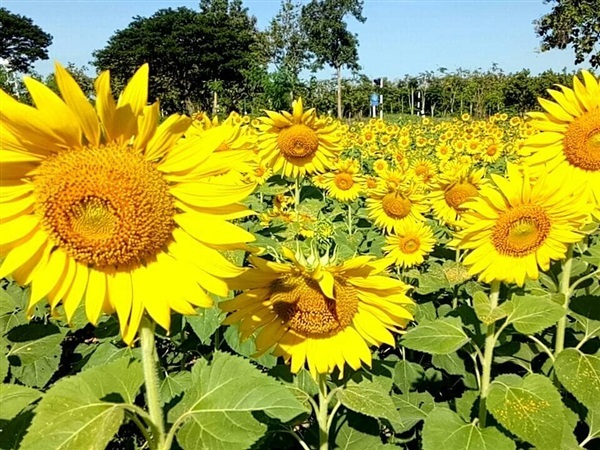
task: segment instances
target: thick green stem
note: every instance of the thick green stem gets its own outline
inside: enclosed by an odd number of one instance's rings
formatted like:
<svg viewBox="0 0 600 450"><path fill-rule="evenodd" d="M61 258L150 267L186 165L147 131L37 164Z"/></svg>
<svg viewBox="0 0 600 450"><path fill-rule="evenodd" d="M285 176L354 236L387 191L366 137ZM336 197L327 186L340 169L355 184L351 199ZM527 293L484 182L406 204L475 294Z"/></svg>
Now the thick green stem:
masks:
<svg viewBox="0 0 600 450"><path fill-rule="evenodd" d="M139 331L141 346L143 371L144 375L146 394L146 400L150 417L159 435L154 438L158 448L162 449L165 436L163 411L161 406L159 392L159 381L157 369L159 365L156 350L155 343L154 324L147 318L143 318Z"/></svg>
<svg viewBox="0 0 600 450"><path fill-rule="evenodd" d="M491 378L491 371L493 360L494 347L496 343L495 324L492 323L487 326L485 344L482 366L482 371L480 387L479 418L480 427L483 428L486 426L487 418L487 408L486 404ZM493 281L491 285L490 296L489 296L492 310L498 306L500 289L500 281Z"/></svg>
<svg viewBox="0 0 600 450"><path fill-rule="evenodd" d="M327 393L326 374L319 374L318 377L319 390L317 420L319 427L319 450L328 450L329 433L328 426L328 407L329 399Z"/></svg>
<svg viewBox="0 0 600 450"><path fill-rule="evenodd" d="M352 235L353 230L352 229L352 206L349 202L348 204L348 214L347 218L348 234L351 235Z"/></svg>
<svg viewBox="0 0 600 450"><path fill-rule="evenodd" d="M566 329L567 317L566 313L568 312L571 291L570 286L570 278L573 261L573 246L572 244L568 246L566 258L562 265L562 271L560 283L560 291L564 296L563 306L565 310L565 314L559 321L557 325L555 348L555 353L554 351L555 358L564 349L565 333Z"/></svg>

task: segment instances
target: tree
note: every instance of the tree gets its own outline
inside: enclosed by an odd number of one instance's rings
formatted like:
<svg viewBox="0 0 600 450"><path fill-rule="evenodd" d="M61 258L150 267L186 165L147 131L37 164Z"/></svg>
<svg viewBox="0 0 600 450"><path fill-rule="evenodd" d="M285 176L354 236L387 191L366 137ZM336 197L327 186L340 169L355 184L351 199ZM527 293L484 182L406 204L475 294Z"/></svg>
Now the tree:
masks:
<svg viewBox="0 0 600 450"><path fill-rule="evenodd" d="M362 0L313 0L302 8L301 17L301 24L307 35L308 49L315 57L315 68L319 68L326 64L335 69L337 80L337 110L338 118L342 118L342 101L341 97L342 87L341 69L345 66L353 70L358 70L358 41L357 36L347 30L347 25L344 19L349 14L363 24L366 20L362 15Z"/></svg>
<svg viewBox="0 0 600 450"><path fill-rule="evenodd" d="M34 62L40 59L44 60L48 59L47 47L51 45L52 41L52 36L42 30L39 26L35 25L31 19L21 15L11 13L5 8L0 8L0 58L8 62L10 70L26 73L30 71Z"/></svg>
<svg viewBox="0 0 600 450"><path fill-rule="evenodd" d="M255 25L255 19L249 16L239 0L207 0L201 2L199 13L186 7L159 10L149 18L135 17L128 27L115 33L110 39L106 47L94 53L94 65L101 70L110 69L118 85L122 86L141 64L148 62L150 66L150 97L161 99L161 106L166 112L185 111L210 108L213 102L212 93L228 94L221 99L227 109L237 109L242 99L250 95L246 81L246 72L255 70L257 66L266 66L266 59L256 51L260 37Z"/></svg>
<svg viewBox="0 0 600 450"><path fill-rule="evenodd" d="M302 69L308 67L308 55L306 35L300 25L300 17L301 11L300 4L295 3L291 0L283 0L281 4L280 10L272 20L266 31L270 61L274 64L278 72L278 78L285 79L285 82L291 85L291 97L294 97L294 90L299 78L299 75Z"/></svg>
<svg viewBox="0 0 600 450"><path fill-rule="evenodd" d="M575 64L582 63L589 54L589 62L592 67L600 67L600 0L544 0L544 2L553 4L552 11L534 22L537 35L542 39L541 50L545 51L556 48L565 49L568 45L572 46L575 53Z"/></svg>

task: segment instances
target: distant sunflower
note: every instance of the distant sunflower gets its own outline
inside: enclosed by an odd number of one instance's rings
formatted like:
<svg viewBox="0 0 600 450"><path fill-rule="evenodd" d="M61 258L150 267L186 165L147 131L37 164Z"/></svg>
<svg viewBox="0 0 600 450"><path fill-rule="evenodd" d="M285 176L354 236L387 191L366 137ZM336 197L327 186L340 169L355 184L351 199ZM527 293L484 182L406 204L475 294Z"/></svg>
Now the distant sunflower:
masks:
<svg viewBox="0 0 600 450"><path fill-rule="evenodd" d="M368 215L374 222L376 226L385 229L389 234L401 223L410 221L417 222L425 220L423 216L428 210L423 194L418 193L414 185L411 185L406 187L402 186L392 190L379 191L371 194L371 198L367 199L366 204Z"/></svg>
<svg viewBox="0 0 600 450"><path fill-rule="evenodd" d="M408 268L423 263L425 257L433 250L436 240L433 235L432 229L426 224L419 222L404 222L397 226L394 233L386 238L386 246L382 247L385 254L391 258L397 266Z"/></svg>
<svg viewBox="0 0 600 450"><path fill-rule="evenodd" d="M333 198L343 202L352 202L358 197L362 189L362 184L364 180L364 176L360 175L358 167L352 160L342 160L337 163L334 171L323 174L324 180L324 185L329 195Z"/></svg>
<svg viewBox="0 0 600 450"><path fill-rule="evenodd" d="M560 169L566 178L585 180L591 188L592 200L598 208L600 204L600 81L586 70L582 71L583 83L577 77L573 77L573 89L561 85L561 92L556 90L547 90L556 102L541 98L537 99L546 112L532 112L528 114L532 119L530 125L541 132L528 137L521 150L532 155L524 161L531 166L535 174Z"/></svg>
<svg viewBox="0 0 600 450"><path fill-rule="evenodd" d="M123 340L131 345L145 311L163 328L169 330L171 310L184 314L195 314L194 306L208 307L213 303L205 290L224 296L229 290L222 278L237 276L241 270L227 261L217 250L253 240L253 235L226 221L247 215L248 211L237 203L253 191L254 185L222 185L207 182L206 177L228 165L228 161L212 158L216 149L195 138L179 139L191 123L189 118L174 114L158 125L159 103L147 106L148 65L142 66L127 85L116 103L112 96L108 72L103 72L96 81L96 109L90 104L81 89L64 68L56 64L56 78L62 99L40 82L26 77L25 82L37 108L21 104L0 90L0 128L2 136L0 167L2 194L0 198L1 252L5 258L0 269L0 278L11 274L19 283L32 285L28 311L46 296L54 309L62 300L67 320L71 321L75 311L83 299L88 320L96 325L102 312L118 314Z"/></svg>
<svg viewBox="0 0 600 450"><path fill-rule="evenodd" d="M543 175L533 185L527 176L521 173L519 168L511 164L508 169L508 178L492 175L493 180L497 187L486 186L481 189L478 196L463 205L470 210L463 214L461 224L464 228L457 233L450 245L470 251L462 261L472 275L479 274L479 279L486 282L497 280L522 286L527 278L535 280L539 277L539 269L548 270L551 261L564 258L568 245L580 241L583 235L578 231L589 219L589 208L586 204L586 196L581 196L581 186L568 179L559 171L550 175Z"/></svg>
<svg viewBox="0 0 600 450"><path fill-rule="evenodd" d="M438 177L428 196L431 203L434 215L439 221L445 224L455 225L460 218L461 214L465 211L464 204L468 200L478 196L480 188L486 183L485 174L485 169L474 170L469 173L462 166L452 168L453 170L443 173Z"/></svg>
<svg viewBox="0 0 600 450"><path fill-rule="evenodd" d="M360 256L336 265L313 259L312 264L299 259L288 251L285 256L293 262L271 262L251 255L250 260L254 267L235 280L236 287L246 291L232 300L220 303L222 310L233 313L225 319L224 324L238 324L243 340L256 333L256 347L259 355L274 347L273 354L291 362L291 372L296 373L307 363L311 375L330 373L337 367L343 374L345 363L357 371L363 364L370 366L372 361L369 345L378 346L384 343L395 347L395 339L392 333L404 328L412 318L412 300L406 296L408 286L399 280L391 278L382 273L390 262L385 260L373 261L371 256Z"/></svg>
<svg viewBox="0 0 600 450"><path fill-rule="evenodd" d="M318 118L315 109L304 110L302 100L299 99L293 102L292 114L285 111L279 113L271 111L266 112L268 117L260 117L261 125L259 126L258 143L260 149L260 158L277 173L282 173L286 176L295 177L302 176L307 173L324 172L331 165L330 161L341 149L341 135L338 131L338 126L337 122L330 123L325 119Z"/></svg>

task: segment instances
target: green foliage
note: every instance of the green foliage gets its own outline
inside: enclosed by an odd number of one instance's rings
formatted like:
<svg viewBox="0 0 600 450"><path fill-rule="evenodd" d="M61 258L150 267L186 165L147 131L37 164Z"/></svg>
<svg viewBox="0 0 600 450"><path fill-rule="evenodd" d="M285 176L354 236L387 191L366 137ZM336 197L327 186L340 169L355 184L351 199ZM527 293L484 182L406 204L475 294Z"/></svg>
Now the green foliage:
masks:
<svg viewBox="0 0 600 450"><path fill-rule="evenodd" d="M433 354L448 354L454 352L467 343L469 339L463 329L461 319L456 317L447 317L431 321L427 320L421 321L417 327L411 329L403 336L402 345L411 349Z"/></svg>
<svg viewBox="0 0 600 450"><path fill-rule="evenodd" d="M596 48L600 35L600 16L598 12L598 0L545 0L544 3L552 4L552 10L543 16L535 22L537 35L542 39L541 50L546 51L552 49L564 49L568 46L572 47L575 53L575 63L579 64L585 61L587 56L591 67L600 67L600 49Z"/></svg>
<svg viewBox="0 0 600 450"><path fill-rule="evenodd" d="M554 366L557 376L562 385L567 389L584 405L591 411L600 412L600 353L593 355L584 354L580 350L570 348L562 351L557 357Z"/></svg>
<svg viewBox="0 0 600 450"><path fill-rule="evenodd" d="M42 30L39 26L35 25L31 19L21 15L11 13L8 9L2 7L0 10L0 58L8 61L10 70L20 72L29 72L34 62L41 59L44 60L48 59L48 53L47 48L52 44L52 36Z"/></svg>
<svg viewBox="0 0 600 450"><path fill-rule="evenodd" d="M24 449L39 450L62 448L66 450L93 449L104 449L121 425L125 417L126 404L132 404L143 382L141 363L122 358L105 366L92 368L77 375L59 381L45 394L36 410L36 414L20 448Z"/></svg>
<svg viewBox="0 0 600 450"><path fill-rule="evenodd" d="M270 417L286 422L307 411L285 387L275 380L261 373L247 361L239 357L216 352L210 364L205 360L197 362L192 369L191 378L191 386L186 390L182 399L169 413L169 421L183 423L177 432L177 440L184 449L244 449L260 438L266 430L266 426L254 418L251 412L262 411Z"/></svg>

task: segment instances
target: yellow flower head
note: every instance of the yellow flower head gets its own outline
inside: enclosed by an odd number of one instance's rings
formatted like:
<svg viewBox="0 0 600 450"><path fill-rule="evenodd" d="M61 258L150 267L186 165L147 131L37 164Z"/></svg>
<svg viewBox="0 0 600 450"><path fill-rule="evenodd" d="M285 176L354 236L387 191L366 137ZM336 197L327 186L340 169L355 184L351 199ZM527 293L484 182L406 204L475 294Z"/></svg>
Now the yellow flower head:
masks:
<svg viewBox="0 0 600 450"><path fill-rule="evenodd" d="M406 296L408 286L399 280L391 278L383 273L390 261L384 260L375 261L369 256L360 256L338 264L332 264L324 259L313 257L306 259L285 249L286 258L292 262L272 262L254 256L250 256L253 267L235 280L236 288L246 291L234 299L220 304L222 309L233 313L225 319L225 324L239 323L239 330L243 339L256 335L256 345L259 355L273 348L273 354L291 362L291 371L296 374L307 363L311 375L330 373L337 367L342 375L346 363L356 371L364 364L370 366L372 359L369 346L379 346L384 343L395 347L395 339L392 333L404 328L412 318L412 300Z"/></svg>
<svg viewBox="0 0 600 450"><path fill-rule="evenodd" d="M1 174L0 218L2 225L0 247L4 260L0 269L0 278L11 274L20 284L32 284L29 311L45 297L53 309L62 302L68 321L83 300L88 321L96 325L102 312L117 314L123 339L132 344L144 312L165 329L169 329L171 310L184 314L195 314L195 306L208 307L213 303L206 291L225 296L229 288L222 279L239 275L241 270L228 262L218 250L254 240L252 235L227 221L247 215L248 211L237 203L253 191L254 185L220 185L205 180L228 165L228 161L214 156L216 147L198 138L180 139L190 124L190 118L174 114L159 125L159 103L147 105L149 67L145 64L135 74L116 102L112 96L108 72L103 72L96 81L96 109L90 104L81 89L65 69L56 64L56 79L62 98L34 79L26 78L25 83L37 107L24 106L0 90Z"/></svg>
<svg viewBox="0 0 600 450"><path fill-rule="evenodd" d="M323 184L326 189L328 194L333 198L343 202L351 202L357 199L362 189L362 184L364 180L363 176L358 174L359 171L358 166L354 160L341 160L336 165L336 169L332 172L323 173L324 182Z"/></svg>
<svg viewBox="0 0 600 450"><path fill-rule="evenodd" d="M427 225L421 222L404 222L397 226L394 233L386 238L386 246L383 247L384 252L393 260L396 265L407 268L421 264L426 256L432 251L436 241L433 235L432 229Z"/></svg>
<svg viewBox="0 0 600 450"><path fill-rule="evenodd" d="M498 188L484 186L477 197L463 205L470 209L462 215L461 229L450 244L470 251L462 261L472 275L479 274L479 279L488 282L498 280L522 286L527 278L535 280L539 275L539 269L548 270L551 261L564 258L568 245L579 241L583 237L579 230L589 219L589 208L586 204L586 196L580 195L581 186L575 185L560 172L543 176L532 184L528 176L522 173L517 166L510 164L507 178L492 174L492 179Z"/></svg>
<svg viewBox="0 0 600 450"><path fill-rule="evenodd" d="M286 176L296 177L317 172L324 172L330 165L330 161L341 149L340 143L341 135L338 131L338 122L329 123L326 119L317 117L316 111L312 109L304 111L302 100L299 99L293 102L292 114L286 111L279 113L267 110L267 117L260 118L261 123L259 127L258 144L260 148L260 158L276 173L282 173Z"/></svg>

